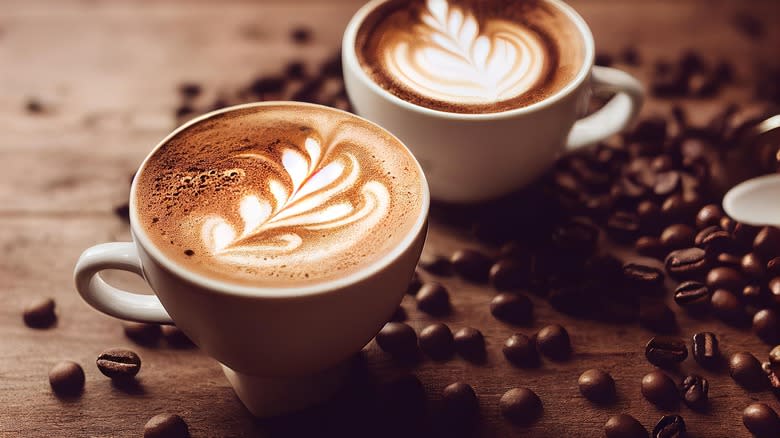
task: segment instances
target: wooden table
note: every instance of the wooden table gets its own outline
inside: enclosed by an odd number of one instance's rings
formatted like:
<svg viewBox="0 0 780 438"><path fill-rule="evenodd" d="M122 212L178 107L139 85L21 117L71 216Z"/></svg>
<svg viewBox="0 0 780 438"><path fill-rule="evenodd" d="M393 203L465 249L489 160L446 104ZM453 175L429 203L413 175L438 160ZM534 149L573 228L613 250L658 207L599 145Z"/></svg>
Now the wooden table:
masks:
<svg viewBox="0 0 780 438"><path fill-rule="evenodd" d="M2 297L0 308L0 437L139 436L145 422L159 411L179 412L188 422L193 436L288 436L307 423L325 432L341 429L340 421L354 415L326 407L275 421L253 420L233 393L216 362L195 349L149 348L137 346L123 336L119 322L90 309L75 292L71 277L75 261L82 249L100 242L129 239L128 226L111 212L128 196L128 179L152 146L174 127L173 111L178 99L176 86L185 79L204 83L209 94L245 83L260 72L279 72L288 59L303 57L320 62L338 47L342 30L360 1L264 0L123 2L58 0L0 0L0 226ZM513 369L500 354L500 344L517 329L494 320L486 309L494 291L452 279L442 280L450 289L456 311L444 319L454 330L467 324L482 329L490 351L486 365L471 365L458 357L443 363L426 360L409 369L422 380L430 400L436 401L444 385L461 380L473 385L481 400L481 436L600 437L607 417L620 412L633 413L649 430L663 413L640 396L639 381L652 368L643 357L643 346L652 333L636 326L618 327L564 317L537 298L535 328L519 329L527 334L547 323L559 322L571 331L575 352L573 359L563 363L546 362L536 370ZM778 54L780 13L776 0L749 2L659 0L647 1L576 0L571 2L592 26L599 49L614 54L627 45L637 45L644 61L676 58L684 47L699 48L712 60L727 56L737 63L739 76L744 78L756 58ZM712 410L702 415L680 407L693 437L748 437L741 423L741 409L759 399L780 410L780 404L769 392L747 393L723 373L703 372L689 359L681 371L696 370L711 379ZM129 393L113 386L93 365L98 352L115 345L133 348L144 358L139 387ZM514 386L529 386L542 397L544 416L530 427L511 427L498 413L497 402L503 392ZM748 333L711 321L695 321L680 313L681 336L706 328L719 334L725 353L747 350L763 358L770 348ZM52 395L47 379L48 368L63 358L83 364L87 379L85 392L77 400L63 401ZM604 409L587 402L575 388L578 375L591 366L609 370L617 381L618 401ZM49 330L28 329L22 322L21 309L34 296L52 296L57 300L58 324ZM764 42L755 44L731 26L733 11L747 8L769 25ZM434 222L426 250L446 254L459 247L476 245L472 240ZM371 371L383 377L402 369L371 342L363 353ZM313 44L298 47L290 42L289 28L302 23L314 29ZM751 81L743 80L723 94L723 100L744 101L750 93ZM417 311L410 296L404 302L412 326L419 330L433 319ZM718 108L711 103L688 102L695 120L705 120ZM34 115L24 110L29 98L41 101L47 111ZM118 274L113 279L129 287L142 288L137 280ZM644 112L668 111L667 103L649 103Z"/></svg>

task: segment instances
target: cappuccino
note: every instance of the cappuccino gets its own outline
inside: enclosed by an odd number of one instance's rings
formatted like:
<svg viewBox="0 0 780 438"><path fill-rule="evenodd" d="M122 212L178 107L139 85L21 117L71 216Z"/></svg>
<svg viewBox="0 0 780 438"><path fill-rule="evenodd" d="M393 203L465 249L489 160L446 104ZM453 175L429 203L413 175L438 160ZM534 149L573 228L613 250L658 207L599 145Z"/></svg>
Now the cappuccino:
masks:
<svg viewBox="0 0 780 438"><path fill-rule="evenodd" d="M440 111L459 113L496 113L526 106L539 102L557 93L575 78L585 62L585 42L576 25L566 13L549 2L538 0L502 1L498 0L389 0L371 12L358 29L355 50L361 67L374 82L394 95L410 103Z"/></svg>
<svg viewBox="0 0 780 438"><path fill-rule="evenodd" d="M424 205L424 179L413 157L399 141L382 129L348 113L321 107L293 104L279 104L238 109L203 119L180 131L153 152L135 179L134 198L139 224L157 248L187 270L222 281L249 286L282 288L310 285L348 276L376 262L399 244L415 226Z"/></svg>

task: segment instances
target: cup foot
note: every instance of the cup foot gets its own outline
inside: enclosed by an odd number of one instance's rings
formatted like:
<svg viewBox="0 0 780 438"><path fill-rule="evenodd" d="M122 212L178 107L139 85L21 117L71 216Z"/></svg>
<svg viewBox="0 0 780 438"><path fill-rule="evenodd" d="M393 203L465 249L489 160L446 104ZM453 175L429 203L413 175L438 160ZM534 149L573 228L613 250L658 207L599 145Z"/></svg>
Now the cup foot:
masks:
<svg viewBox="0 0 780 438"><path fill-rule="evenodd" d="M335 394L341 387L349 371L349 360L336 366L311 375L288 377L265 377L249 375L235 371L222 364L223 371L238 397L254 417L264 418L272 417L300 410L326 400Z"/></svg>

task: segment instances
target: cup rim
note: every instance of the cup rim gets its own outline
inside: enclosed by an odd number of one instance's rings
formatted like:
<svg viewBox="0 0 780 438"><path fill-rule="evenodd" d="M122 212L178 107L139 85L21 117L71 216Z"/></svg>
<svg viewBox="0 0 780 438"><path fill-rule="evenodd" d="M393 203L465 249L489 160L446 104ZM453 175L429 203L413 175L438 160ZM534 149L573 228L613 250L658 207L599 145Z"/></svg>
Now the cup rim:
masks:
<svg viewBox="0 0 780 438"><path fill-rule="evenodd" d="M595 54L595 43L591 30L583 18L570 6L561 0L543 0L547 3L557 8L567 16L579 30L585 44L585 56L581 67L576 76L567 84L555 93L538 102L525 106L499 112L485 113L457 113L438 110L411 103L404 100L382 87L369 77L358 61L355 48L358 31L366 18L370 13L383 4L392 0L371 0L360 8L353 16L347 26L342 41L342 62L344 70L353 71L360 80L373 91L388 100L404 108L424 115L461 121L498 120L507 119L541 110L554 104L569 95L581 85L589 76L594 64Z"/></svg>
<svg viewBox="0 0 780 438"><path fill-rule="evenodd" d="M249 286L212 278L186 268L168 257L154 244L140 225L136 196L138 178L134 178L130 192L130 227L134 239L155 261L174 274L195 284L202 285L211 291L229 295L248 296L276 299L285 299L322 294L361 282L391 265L417 240L421 233L425 233L430 204L430 195L428 183L423 170L416 158L404 143L391 133L380 126L355 114L338 109L321 105L294 101L267 101L242 104L218 109L189 120L164 137L147 155L138 169L137 176L144 171L151 157L165 144L176 135L194 125L220 114L248 108L275 106L297 107L302 106L344 114L358 119L385 132L402 147L415 163L420 180L420 188L422 195L420 211L412 227L400 242L387 253L372 263L349 275L328 281L297 287L271 287Z"/></svg>

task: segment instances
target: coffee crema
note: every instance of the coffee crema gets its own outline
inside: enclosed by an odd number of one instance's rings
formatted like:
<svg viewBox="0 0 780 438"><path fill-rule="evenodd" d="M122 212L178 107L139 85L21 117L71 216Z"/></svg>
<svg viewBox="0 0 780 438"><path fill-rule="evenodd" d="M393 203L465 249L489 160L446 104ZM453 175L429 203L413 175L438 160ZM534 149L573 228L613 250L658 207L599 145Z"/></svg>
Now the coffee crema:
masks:
<svg viewBox="0 0 780 438"><path fill-rule="evenodd" d="M297 287L328 281L354 273L378 260L399 244L417 222L424 200L421 176L413 157L398 141L381 129L347 113L323 108L291 105L266 105L226 112L198 122L178 133L153 153L137 177L135 199L140 224L160 250L186 269L227 282L260 287Z"/></svg>
<svg viewBox="0 0 780 438"><path fill-rule="evenodd" d="M355 49L361 68L379 85L405 101L432 109L457 113L488 113L501 112L530 105L543 100L559 91L574 79L582 67L585 56L585 42L575 23L562 11L550 3L540 0L500 1L496 0L390 0L370 12L358 30Z"/></svg>

